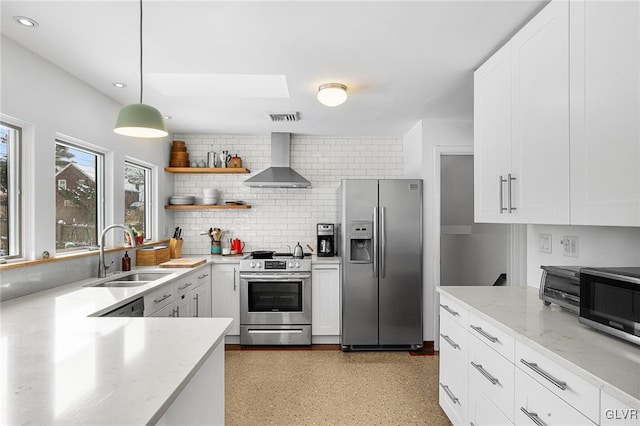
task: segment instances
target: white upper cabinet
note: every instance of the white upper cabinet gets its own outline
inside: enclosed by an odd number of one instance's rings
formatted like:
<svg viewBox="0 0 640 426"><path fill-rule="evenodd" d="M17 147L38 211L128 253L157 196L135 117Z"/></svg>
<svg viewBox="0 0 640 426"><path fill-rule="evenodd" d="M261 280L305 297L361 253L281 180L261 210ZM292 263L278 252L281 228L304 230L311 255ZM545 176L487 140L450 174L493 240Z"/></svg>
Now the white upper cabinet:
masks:
<svg viewBox="0 0 640 426"><path fill-rule="evenodd" d="M571 223L578 225L640 226L640 3L636 1L577 1L571 3L571 99L572 105L571 146Z"/></svg>
<svg viewBox="0 0 640 426"><path fill-rule="evenodd" d="M565 1L554 1L549 4L511 39L512 73L512 175L516 180L512 182L512 205L515 209L513 222L524 223L569 224L569 57L569 3Z"/></svg>
<svg viewBox="0 0 640 426"><path fill-rule="evenodd" d="M504 190L505 186L501 177L509 175L511 168L511 66L510 45L508 44L497 52L474 73L474 191L475 195L474 210L475 222L490 222L505 223L511 221L511 217L506 214L506 203Z"/></svg>
<svg viewBox="0 0 640 426"><path fill-rule="evenodd" d="M504 46L474 73L474 140L475 222L569 224L569 39L568 2L558 1L549 4Z"/></svg>

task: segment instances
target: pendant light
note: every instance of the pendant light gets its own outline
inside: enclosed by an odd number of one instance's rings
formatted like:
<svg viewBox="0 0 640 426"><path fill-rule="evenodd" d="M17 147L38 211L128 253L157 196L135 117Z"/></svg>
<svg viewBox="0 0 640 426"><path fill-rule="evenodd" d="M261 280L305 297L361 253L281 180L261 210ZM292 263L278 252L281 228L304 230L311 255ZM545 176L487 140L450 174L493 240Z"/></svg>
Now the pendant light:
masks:
<svg viewBox="0 0 640 426"><path fill-rule="evenodd" d="M125 106L120 110L114 130L114 132L122 135L141 138L155 138L164 137L168 135L162 115L156 108L142 103L143 97L143 37L142 33L143 17L142 0L140 0L140 68L140 102L136 104L130 104Z"/></svg>

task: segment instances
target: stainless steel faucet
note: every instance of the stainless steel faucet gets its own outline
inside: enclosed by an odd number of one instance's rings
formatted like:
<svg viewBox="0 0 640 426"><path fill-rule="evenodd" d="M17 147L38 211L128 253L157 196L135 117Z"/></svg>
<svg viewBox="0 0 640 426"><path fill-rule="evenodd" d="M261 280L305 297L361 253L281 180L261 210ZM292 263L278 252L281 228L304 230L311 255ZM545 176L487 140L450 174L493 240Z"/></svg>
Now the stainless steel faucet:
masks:
<svg viewBox="0 0 640 426"><path fill-rule="evenodd" d="M114 259L107 266L105 263L104 251L105 247L105 236L108 231L115 228L121 228L129 235L131 243L131 248L136 246L135 238L129 227L123 224L114 224L107 227L102 231L100 239L100 249L98 269L98 278L103 278L106 276L106 272L109 268L114 262Z"/></svg>

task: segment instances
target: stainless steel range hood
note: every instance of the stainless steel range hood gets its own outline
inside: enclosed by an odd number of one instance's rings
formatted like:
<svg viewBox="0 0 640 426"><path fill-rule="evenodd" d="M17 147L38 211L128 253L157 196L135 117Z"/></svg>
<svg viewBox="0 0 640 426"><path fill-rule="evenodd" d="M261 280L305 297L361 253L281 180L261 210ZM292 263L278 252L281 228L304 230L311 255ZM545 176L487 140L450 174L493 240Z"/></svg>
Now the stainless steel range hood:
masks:
<svg viewBox="0 0 640 426"><path fill-rule="evenodd" d="M271 133L271 166L263 171L244 181L245 185L252 187L283 188L309 188L312 184L306 179L290 167L290 157L291 133Z"/></svg>

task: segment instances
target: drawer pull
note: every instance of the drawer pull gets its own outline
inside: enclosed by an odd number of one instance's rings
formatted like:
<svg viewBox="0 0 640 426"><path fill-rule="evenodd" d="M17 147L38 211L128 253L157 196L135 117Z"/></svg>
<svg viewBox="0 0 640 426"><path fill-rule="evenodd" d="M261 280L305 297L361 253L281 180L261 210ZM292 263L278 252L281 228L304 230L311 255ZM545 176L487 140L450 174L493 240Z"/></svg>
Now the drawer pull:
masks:
<svg viewBox="0 0 640 426"><path fill-rule="evenodd" d="M167 294L162 297L158 299L154 299L154 303L159 303L165 300L170 297L171 297L171 294Z"/></svg>
<svg viewBox="0 0 640 426"><path fill-rule="evenodd" d="M567 389L567 385L565 381L561 381L556 379L552 376L537 366L537 363L530 363L522 359L519 361L541 376L563 391Z"/></svg>
<svg viewBox="0 0 640 426"><path fill-rule="evenodd" d="M496 343L498 340L499 339L489 334L480 327L472 325L470 325L471 328L487 339L493 343Z"/></svg>
<svg viewBox="0 0 640 426"><path fill-rule="evenodd" d="M448 386L441 383L439 383L441 388L442 388L447 395L452 401L454 403L458 403L459 399L450 391Z"/></svg>
<svg viewBox="0 0 640 426"><path fill-rule="evenodd" d="M448 312L452 315L455 316L459 316L459 313L453 310L447 305L440 304L440 307L447 311Z"/></svg>
<svg viewBox="0 0 640 426"><path fill-rule="evenodd" d="M470 362L472 366L478 370L482 375L494 385L498 384L500 382L499 381L484 369L481 364L475 364L474 362Z"/></svg>
<svg viewBox="0 0 640 426"><path fill-rule="evenodd" d="M548 426L536 415L538 414L527 411L524 407L521 407L520 410L533 422L538 426Z"/></svg>
<svg viewBox="0 0 640 426"><path fill-rule="evenodd" d="M191 283L186 283L186 284L180 287L179 286L179 290L183 290L187 288L193 284L194 283L189 282Z"/></svg>
<svg viewBox="0 0 640 426"><path fill-rule="evenodd" d="M202 279L208 276L208 274L203 274L199 276L198 275L197 279Z"/></svg>
<svg viewBox="0 0 640 426"><path fill-rule="evenodd" d="M449 344L455 349L459 349L461 347L456 343L448 336L441 333L440 332L440 336Z"/></svg>

